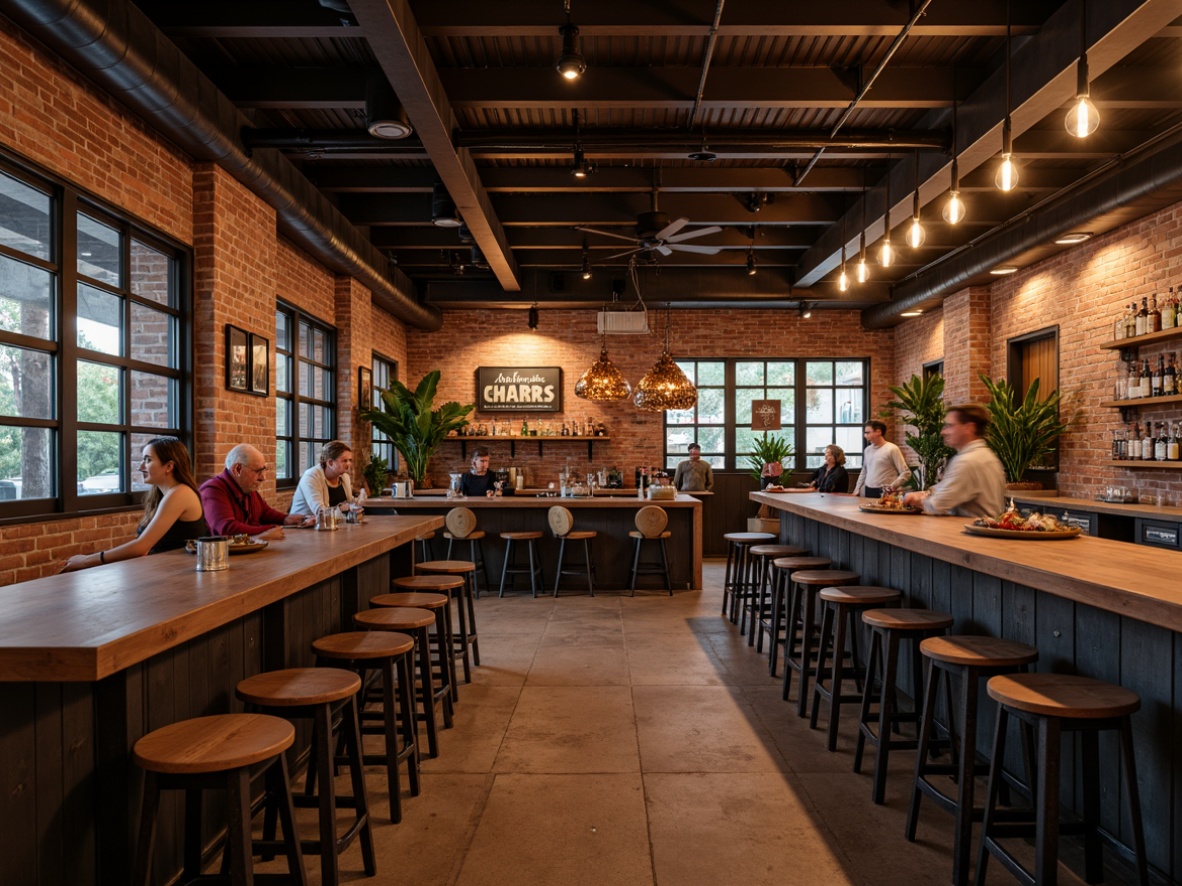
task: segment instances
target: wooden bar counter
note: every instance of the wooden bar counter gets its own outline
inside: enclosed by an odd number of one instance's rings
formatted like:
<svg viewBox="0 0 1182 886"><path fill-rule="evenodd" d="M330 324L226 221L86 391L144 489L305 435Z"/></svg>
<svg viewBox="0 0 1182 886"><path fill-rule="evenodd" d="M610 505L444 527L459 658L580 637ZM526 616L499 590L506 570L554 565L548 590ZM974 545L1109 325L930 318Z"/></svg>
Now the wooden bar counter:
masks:
<svg viewBox="0 0 1182 886"><path fill-rule="evenodd" d="M992 635L1034 645L1040 650L1038 671L1081 674L1119 684L1141 695L1142 709L1132 717L1149 862L1172 883L1182 882L1182 842L1175 837L1182 810L1182 668L1182 553L1099 538L1033 541L980 537L964 532L968 518L864 513L858 510L859 499L835 495L751 493L751 498L780 512L780 539L833 559L835 568L858 570L863 584L888 586L903 591L908 606L938 609L954 614L953 633ZM1102 828L1120 848L1132 845L1121 804L1117 748L1102 739ZM978 748L988 749L992 742L993 708L986 704L978 729ZM1066 808L1078 809L1079 783L1065 776L1061 794ZM1064 745L1063 773L1075 772L1075 745ZM1020 758L1007 755L1007 768L1022 773Z"/></svg>
<svg viewBox="0 0 1182 886"><path fill-rule="evenodd" d="M675 500L648 501L633 494L571 498L539 497L532 495L517 495L494 498L465 497L450 499L416 493L415 499L374 498L365 505L372 512L395 511L401 514L445 514L453 507L470 507L477 516L477 528L487 533L483 548L493 586L499 582L505 544L496 535L505 531L543 531L544 537L538 544L548 585L552 590L558 545L547 525L547 510L558 504L571 510L577 530L596 530L599 534L593 543L593 557L596 568L596 587L610 592L628 588L633 551L628 532L635 529L635 514L641 508L652 504L664 508L669 518L667 529L673 533L668 542L671 579L675 589L702 588L702 501L692 494L679 494ZM435 556L443 557L447 543L437 538ZM576 578L566 577L564 586L573 590L581 586ZM658 579L649 577L644 586L655 587ZM459 555L467 557L465 546L459 549ZM645 551L644 558L649 559L653 552ZM581 549L572 555L581 559Z"/></svg>
<svg viewBox="0 0 1182 886"><path fill-rule="evenodd" d="M190 717L241 710L233 691L240 679L269 669L312 665L311 640L349 625L352 613L389 587L390 575L410 572L410 539L443 525L438 516L374 516L331 533L287 528L285 538L256 553L231 556L228 571L198 574L194 557L181 550L0 588L0 828L9 851L0 853L0 884L80 886L129 883L141 776L129 760L132 744L148 731ZM164 807L156 862L161 883L180 869L180 830L172 806ZM307 747L307 729L298 733L296 748ZM205 831L208 840L217 832L213 818Z"/></svg>

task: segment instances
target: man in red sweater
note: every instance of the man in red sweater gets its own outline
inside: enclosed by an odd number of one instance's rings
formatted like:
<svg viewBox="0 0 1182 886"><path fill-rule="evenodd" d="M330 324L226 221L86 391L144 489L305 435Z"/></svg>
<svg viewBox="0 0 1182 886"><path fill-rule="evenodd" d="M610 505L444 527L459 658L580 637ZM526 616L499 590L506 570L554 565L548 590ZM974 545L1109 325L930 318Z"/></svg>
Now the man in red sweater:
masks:
<svg viewBox="0 0 1182 886"><path fill-rule="evenodd" d="M200 492L205 518L212 532L219 535L247 534L273 540L283 539L284 535L283 525L299 525L314 522L314 518L286 514L267 505L258 490L268 469L265 457L258 449L248 444L240 444L232 449L225 458L225 471L201 484Z"/></svg>

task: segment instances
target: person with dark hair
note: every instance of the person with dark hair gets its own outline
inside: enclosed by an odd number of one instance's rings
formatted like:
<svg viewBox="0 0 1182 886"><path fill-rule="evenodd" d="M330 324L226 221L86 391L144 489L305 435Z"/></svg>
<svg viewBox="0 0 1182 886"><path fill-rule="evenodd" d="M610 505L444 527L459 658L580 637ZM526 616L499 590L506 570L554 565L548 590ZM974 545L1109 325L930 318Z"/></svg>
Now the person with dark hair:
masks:
<svg viewBox="0 0 1182 886"><path fill-rule="evenodd" d="M830 444L825 449L825 463L815 471L808 486L819 492L844 493L849 492L849 478L844 466L846 459L843 449L835 444Z"/></svg>
<svg viewBox="0 0 1182 886"><path fill-rule="evenodd" d="M895 444L884 438L888 426L880 420L870 420L864 424L864 438L868 444L863 454L863 465L854 489L854 494L872 498L880 498L885 488L902 486L910 477L911 472L901 451Z"/></svg>
<svg viewBox="0 0 1182 886"><path fill-rule="evenodd" d="M268 470L267 461L262 452L252 445L243 443L233 447L226 456L224 471L202 484L199 490L207 519L213 532L220 535L246 534L273 540L284 539L283 526L307 525L315 519L307 515L286 514L269 506L258 491Z"/></svg>
<svg viewBox="0 0 1182 886"><path fill-rule="evenodd" d="M490 450L485 447L478 447L474 452L471 461L470 470L460 477L460 495L475 497L485 497L494 490L495 475L489 470L491 458Z"/></svg>
<svg viewBox="0 0 1182 886"><path fill-rule="evenodd" d="M291 504L290 513L315 516L321 507L334 507L351 508L354 500L352 492L350 472L353 464L353 456L350 447L342 441L334 440L324 445L319 455L319 463L306 470L300 480Z"/></svg>
<svg viewBox="0 0 1182 886"><path fill-rule="evenodd" d="M688 450L689 458L680 462L676 469L673 484L678 491L690 492L695 491L713 491L713 474L712 467L709 463L701 459L701 446L696 442L689 445Z"/></svg>
<svg viewBox="0 0 1182 886"><path fill-rule="evenodd" d="M143 448L139 471L150 488L145 498L143 515L137 527L137 537L114 548L90 554L79 554L68 559L61 571L70 572L118 561L130 559L183 547L187 539L209 535L209 530L203 515L201 499L185 445L175 436L151 438Z"/></svg>
<svg viewBox="0 0 1182 886"><path fill-rule="evenodd" d="M1005 473L1000 461L985 443L984 436L990 422L986 408L976 404L955 405L947 410L942 435L946 444L958 452L949 462L942 480L926 492L910 492L904 498L904 504L910 507L921 507L926 513L944 515L951 514L970 517L998 516L1005 510Z"/></svg>

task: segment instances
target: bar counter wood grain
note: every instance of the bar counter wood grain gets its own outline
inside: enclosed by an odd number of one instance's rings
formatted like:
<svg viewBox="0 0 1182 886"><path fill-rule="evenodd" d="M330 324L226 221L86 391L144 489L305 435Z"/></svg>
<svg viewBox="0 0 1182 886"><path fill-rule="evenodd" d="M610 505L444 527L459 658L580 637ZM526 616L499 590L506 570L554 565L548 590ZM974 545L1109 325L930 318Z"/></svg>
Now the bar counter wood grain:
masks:
<svg viewBox="0 0 1182 886"><path fill-rule="evenodd" d="M220 572L196 572L194 556L179 550L0 588L0 682L97 681L200 636L411 541L416 535L443 526L441 517L418 516L371 516L362 525L346 525L334 533L287 528L285 539L272 542L263 552L230 556L231 568Z"/></svg>

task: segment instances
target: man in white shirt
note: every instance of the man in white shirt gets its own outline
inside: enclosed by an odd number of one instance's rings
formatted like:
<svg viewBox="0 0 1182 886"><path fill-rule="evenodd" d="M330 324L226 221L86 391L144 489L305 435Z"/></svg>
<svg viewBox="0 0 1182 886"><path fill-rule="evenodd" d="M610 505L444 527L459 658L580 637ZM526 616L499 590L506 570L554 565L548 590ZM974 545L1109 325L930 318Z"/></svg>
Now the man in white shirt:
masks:
<svg viewBox="0 0 1182 886"><path fill-rule="evenodd" d="M884 438L887 427L883 421L871 420L864 425L864 438L868 444L863 454L863 465L853 492L854 496L863 496L871 498L880 498L885 487L899 487L910 478L911 473L899 448Z"/></svg>
<svg viewBox="0 0 1182 886"><path fill-rule="evenodd" d="M968 517L999 516L1005 509L1005 472L999 460L983 439L990 420L988 412L978 404L952 406L947 412L942 434L945 443L958 451L946 467L942 480L926 492L911 492L904 497L904 504L913 507L921 507L926 513L941 515L951 514Z"/></svg>

